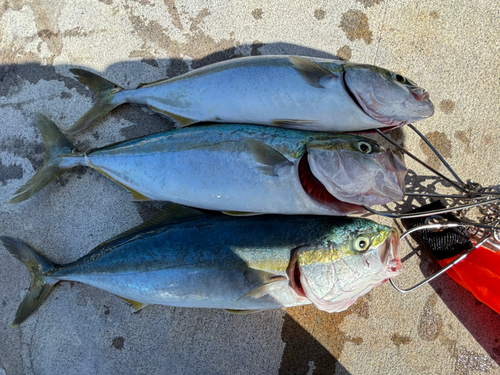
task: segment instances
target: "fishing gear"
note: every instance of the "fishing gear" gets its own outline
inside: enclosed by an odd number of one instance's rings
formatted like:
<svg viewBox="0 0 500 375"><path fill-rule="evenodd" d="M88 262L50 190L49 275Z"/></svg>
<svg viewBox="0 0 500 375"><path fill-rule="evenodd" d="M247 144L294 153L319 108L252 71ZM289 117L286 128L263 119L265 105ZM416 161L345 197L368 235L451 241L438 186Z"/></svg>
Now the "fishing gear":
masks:
<svg viewBox="0 0 500 375"><path fill-rule="evenodd" d="M408 212L379 211L366 207L367 212L399 220L406 230L401 236L400 241L409 235L418 243L429 249L443 268L411 287L403 288L397 286L393 279L389 279L393 287L401 293L411 292L430 282L446 272L458 283L473 293L476 298L500 314L500 191L498 186L483 187L470 179L464 182L425 136L412 125L408 125L427 145L443 164L454 178L448 178L405 149L385 134L377 130L379 135L457 190L457 194L444 194L420 192L410 192L405 195L411 198L430 199L435 201ZM469 218L474 215L474 220Z"/></svg>

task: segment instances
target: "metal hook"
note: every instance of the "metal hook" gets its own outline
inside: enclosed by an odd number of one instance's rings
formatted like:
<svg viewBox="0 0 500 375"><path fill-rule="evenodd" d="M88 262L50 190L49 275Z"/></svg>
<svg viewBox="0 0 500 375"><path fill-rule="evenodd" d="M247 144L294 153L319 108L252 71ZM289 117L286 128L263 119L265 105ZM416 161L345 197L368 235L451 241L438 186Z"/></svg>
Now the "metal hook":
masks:
<svg viewBox="0 0 500 375"><path fill-rule="evenodd" d="M406 219L424 217L432 215L437 215L447 213L454 211L458 211L473 208L500 200L500 197L496 198L493 198L470 204L437 210L431 211L422 212L410 214L392 214L380 211L375 210L369 207L363 206L365 210L371 213L390 218L397 219Z"/></svg>
<svg viewBox="0 0 500 375"><path fill-rule="evenodd" d="M392 286L401 293L407 293L416 289L428 283L438 277L445 272L451 268L456 264L466 258L470 252L484 244L490 237L492 235L488 233L470 249L455 259L450 263L439 271L432 275L415 285L411 287L406 289L402 289L395 285L394 281L390 278L389 280ZM469 226L471 224L454 222L442 224L432 224L420 226L412 228L401 235L400 240L412 233L419 230L432 229L440 229L456 227L463 226Z"/></svg>
<svg viewBox="0 0 500 375"><path fill-rule="evenodd" d="M425 167L439 177L445 180L454 186L459 190L465 192L467 191L464 186L459 183L452 180L442 174L414 155L410 152L401 146L396 142L386 135L379 129L375 129L377 133L389 142L395 146L410 157ZM432 148L434 152L438 152L433 148Z"/></svg>

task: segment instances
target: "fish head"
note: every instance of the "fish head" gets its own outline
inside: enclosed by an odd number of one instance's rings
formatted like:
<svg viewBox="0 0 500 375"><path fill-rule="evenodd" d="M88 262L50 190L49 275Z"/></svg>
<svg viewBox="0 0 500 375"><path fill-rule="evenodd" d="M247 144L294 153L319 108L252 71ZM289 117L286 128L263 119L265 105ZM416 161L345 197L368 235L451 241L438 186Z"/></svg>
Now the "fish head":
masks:
<svg viewBox="0 0 500 375"><path fill-rule="evenodd" d="M364 137L344 135L318 142L313 142L307 146L307 162L312 174L328 192L332 196L344 203L362 206L370 206L384 204L394 201L402 200L405 193L405 177L407 170L401 153L388 150L373 140Z"/></svg>
<svg viewBox="0 0 500 375"><path fill-rule="evenodd" d="M422 88L418 87L415 83L401 75L383 68L370 65L347 64L345 67L344 80L346 89L353 99L367 115L387 126L400 126L432 116L434 112L434 107L429 98L429 94Z"/></svg>
<svg viewBox="0 0 500 375"><path fill-rule="evenodd" d="M292 289L300 296L308 298L318 309L329 312L336 312L345 310L361 296L369 292L372 288L385 282L390 278L399 274L402 269L399 251L399 237L396 230L364 219L351 219L352 223L333 231L331 237L321 243L301 247L296 250L288 267L287 272Z"/></svg>

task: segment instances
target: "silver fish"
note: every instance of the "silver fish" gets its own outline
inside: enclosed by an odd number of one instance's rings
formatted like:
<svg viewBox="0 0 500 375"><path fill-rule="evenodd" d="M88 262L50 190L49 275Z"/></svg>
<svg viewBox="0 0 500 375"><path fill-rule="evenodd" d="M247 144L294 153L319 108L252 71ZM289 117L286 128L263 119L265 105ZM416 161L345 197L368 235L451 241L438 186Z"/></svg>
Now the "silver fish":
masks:
<svg viewBox="0 0 500 375"><path fill-rule="evenodd" d="M401 272L397 231L365 219L335 218L304 216L277 217L273 216L248 217L236 219L227 216L201 217L197 210L172 205L162 212L159 218L107 241L76 261L65 265L55 265L23 241L7 236L0 237L4 247L27 266L32 276L31 287L19 307L13 325L21 324L35 311L48 295L58 281L78 281L120 296L138 310L148 303L183 307L218 308L238 313L302 305L313 303L318 309L330 312L343 311L374 287Z"/></svg>
<svg viewBox="0 0 500 375"><path fill-rule="evenodd" d="M395 127L432 116L434 108L426 91L401 75L376 66L350 63L344 61L296 56L259 56L234 59L206 66L173 78L140 85L134 90L126 90L90 72L80 69L70 69L79 80L96 92L98 99L94 106L66 132L75 133L86 128L96 120L121 104L128 103L146 105L155 111L173 118L180 127L203 121L231 123L243 123L278 126L304 130L345 132L360 131L376 128Z"/></svg>
<svg viewBox="0 0 500 375"><path fill-rule="evenodd" d="M374 141L363 137L331 133L308 132L289 129L246 125L210 125L173 130L78 153L72 152L72 145L48 118L39 114L38 124L47 146L46 164L18 191L10 203L18 203L28 198L66 170L78 166L90 166L129 190L135 200L161 200L211 210L230 212L234 214L263 213L344 215L365 212L363 207L386 203L404 198L404 179L406 171L403 161Z"/></svg>

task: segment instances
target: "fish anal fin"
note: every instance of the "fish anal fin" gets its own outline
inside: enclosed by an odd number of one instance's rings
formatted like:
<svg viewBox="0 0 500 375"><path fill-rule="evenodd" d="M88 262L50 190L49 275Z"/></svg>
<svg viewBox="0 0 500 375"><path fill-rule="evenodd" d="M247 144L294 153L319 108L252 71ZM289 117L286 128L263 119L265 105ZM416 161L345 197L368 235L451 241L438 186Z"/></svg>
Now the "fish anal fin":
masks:
<svg viewBox="0 0 500 375"><path fill-rule="evenodd" d="M140 193L134 190L129 189L127 189L131 191L132 199L134 201L150 201L151 199L152 198L147 197Z"/></svg>
<svg viewBox="0 0 500 375"><path fill-rule="evenodd" d="M137 301L136 301L122 297L119 298L121 298L131 306L134 311L135 312L136 312L142 309L148 305Z"/></svg>
<svg viewBox="0 0 500 375"><path fill-rule="evenodd" d="M277 175L275 167L282 163L291 164L293 163L286 158L286 157L272 147L262 142L250 138L246 138L245 141L247 145L250 149L256 161L264 166L260 168L263 173L267 175L273 176Z"/></svg>
<svg viewBox="0 0 500 375"><path fill-rule="evenodd" d="M115 179L101 168L92 163L90 159L86 156L87 164L91 167L99 172L114 182L118 184L127 190L131 193L132 199L134 201L148 201L152 200L152 199L137 191L128 186L121 182ZM85 153L87 154L90 153L91 149Z"/></svg>
<svg viewBox="0 0 500 375"><path fill-rule="evenodd" d="M233 314L248 314L255 313L263 311L264 310L246 310L228 309L223 309L227 312Z"/></svg>
<svg viewBox="0 0 500 375"><path fill-rule="evenodd" d="M193 119L183 116L172 113L158 108L153 106L147 106L151 109L156 112L163 114L172 118L177 122L176 128L180 128L188 126L194 123L199 122L199 120Z"/></svg>
<svg viewBox="0 0 500 375"><path fill-rule="evenodd" d="M247 293L238 299L239 300L248 297L255 299L261 298L265 295L269 294L275 288L282 285L288 281L288 278L284 276L274 276L268 281L258 286Z"/></svg>
<svg viewBox="0 0 500 375"><path fill-rule="evenodd" d="M320 82L321 79L326 76L335 76L332 72L316 63L306 58L298 56L290 56L289 59L293 67L308 84L314 87L319 88L325 88Z"/></svg>
<svg viewBox="0 0 500 375"><path fill-rule="evenodd" d="M222 213L227 215L230 216L242 217L253 216L261 215L264 213L248 212L230 211L222 211Z"/></svg>

